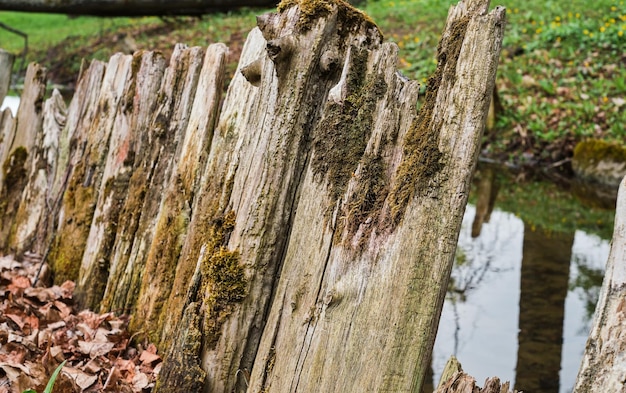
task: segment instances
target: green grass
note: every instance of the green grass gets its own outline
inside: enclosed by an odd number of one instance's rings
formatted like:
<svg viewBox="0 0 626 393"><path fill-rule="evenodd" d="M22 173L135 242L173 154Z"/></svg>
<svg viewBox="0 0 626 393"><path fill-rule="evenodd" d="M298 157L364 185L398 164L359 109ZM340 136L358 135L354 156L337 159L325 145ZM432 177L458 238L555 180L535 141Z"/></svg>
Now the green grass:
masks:
<svg viewBox="0 0 626 393"><path fill-rule="evenodd" d="M19 30L28 35L28 43L30 48L36 50L57 44L68 37L72 36L83 39L87 37L92 37L104 34L109 31L125 26L157 22L158 18L109 18L81 17L71 18L65 15L33 13L26 13L3 11L0 15L0 22ZM0 47L12 53L21 53L24 46L24 38L0 28Z"/></svg>
<svg viewBox="0 0 626 393"><path fill-rule="evenodd" d="M483 152L493 157L519 164L529 162L547 164L569 159L576 142L591 137L622 143L626 137L626 68L622 64L626 43L626 7L623 0L570 1L520 0L492 1L492 5L506 6L508 20L496 85L503 105L496 129L485 136ZM205 46L213 42L224 42L231 46L233 64L247 33L255 24L255 16L269 10L244 9L233 12L207 15L201 20L186 18L167 24L156 18L124 18L104 19L85 17L71 19L62 15L27 14L12 12L0 12L0 21L29 34L30 50L28 60L42 62L51 69L53 75L64 74L55 68L59 63L65 72L63 84L74 77L82 57L104 59L123 49L119 44L126 35L132 36L140 48L162 50L167 56L176 42ZM406 76L424 83L435 67L435 50L452 0L370 0L361 7L377 22L387 39L396 43L400 49L398 66ZM19 54L23 47L22 39L0 29L0 47Z"/></svg>

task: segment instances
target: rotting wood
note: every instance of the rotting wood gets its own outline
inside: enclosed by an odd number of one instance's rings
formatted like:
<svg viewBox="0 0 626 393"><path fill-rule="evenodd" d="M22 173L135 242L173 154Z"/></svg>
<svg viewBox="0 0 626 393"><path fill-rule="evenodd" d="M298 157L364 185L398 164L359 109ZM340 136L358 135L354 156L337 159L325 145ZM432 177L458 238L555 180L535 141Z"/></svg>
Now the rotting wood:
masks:
<svg viewBox="0 0 626 393"><path fill-rule="evenodd" d="M168 162L159 157L159 163L165 165L163 177L158 179L163 182L159 186L162 195L158 196L159 204L156 208L150 242L141 262L145 268L135 273L141 275L133 279L139 284L139 292L134 302L136 306L133 316L132 327L144 329L147 325L149 336L153 340L159 336L153 332L160 331L159 321L160 313L172 287L172 281L189 218L189 210L184 201L180 207L169 201L176 198L176 192L183 189L177 188L180 184L174 176L179 162L181 145L191 112L205 53L201 47L181 48L181 53L166 71L161 100L153 124L159 128L159 135L174 134L166 153L170 157Z"/></svg>
<svg viewBox="0 0 626 393"><path fill-rule="evenodd" d="M574 389L575 393L623 392L626 388L626 383L624 379L626 372L626 225L626 176L620 183L617 200L614 229L604 280L582 362Z"/></svg>
<svg viewBox="0 0 626 393"><path fill-rule="evenodd" d="M0 48L0 105L2 104L10 87L12 75L12 70L15 58L16 57L12 54Z"/></svg>
<svg viewBox="0 0 626 393"><path fill-rule="evenodd" d="M28 67L25 79L25 84L16 116L12 123L11 129L8 133L5 149L6 155L1 163L3 175L0 185L0 230L0 252L9 252L9 237L21 200L23 192L27 184L30 167L33 161L38 138L42 138L43 102L47 78L46 69L34 63Z"/></svg>
<svg viewBox="0 0 626 393"><path fill-rule="evenodd" d="M499 379L496 377L486 379L483 388L478 387L475 379L469 375L463 372L461 365L455 357L451 356L447 362L442 373L440 381L437 388L434 393L517 393L516 390L511 391L509 381L501 384Z"/></svg>
<svg viewBox="0 0 626 393"><path fill-rule="evenodd" d="M77 93L68 110L67 123L59 136L59 157L51 192L53 222L37 238L42 251L52 242L49 258L57 281L79 278L78 299L84 304L132 314L131 327L158 342L165 360L157 391L179 390L220 392L265 391L416 391L421 384L430 355L493 84L503 30L504 10L498 7L487 15L488 0L465 0L451 10L438 55L439 64L422 101L418 102L419 85L396 72L398 46L384 41L373 21L341 0L289 1L280 4L279 12L260 16L245 45L238 70L220 109L218 105L225 49L219 44L206 49L177 46L166 70L163 58L151 52L114 56L108 64L94 62L80 74Z"/></svg>
<svg viewBox="0 0 626 393"><path fill-rule="evenodd" d="M451 9L438 54L439 67L429 83L418 117L398 120L395 113L410 114L417 97L410 84L390 71L395 61L396 46L385 44L368 55L368 77L383 73L388 92L381 96L372 117L372 127L363 156L356 159L357 164L340 199L332 199L332 180L315 174L315 168L309 167L305 173L278 287L251 376L250 391L334 391L351 392L374 391L418 391L428 364L468 191L468 187L490 98L504 24L504 9L498 8L486 15L487 2L463 2ZM374 170L370 157L379 157L383 170ZM371 173L382 173L381 185L371 183ZM360 201L359 195L372 193L368 204ZM393 108L393 102L406 102L405 107Z"/></svg>
<svg viewBox="0 0 626 393"><path fill-rule="evenodd" d="M80 151L68 177L59 216L59 224L51 253L55 282L61 283L68 279L73 280L78 279L82 258L92 223L99 193L101 190L104 167L109 149L109 144L120 102L131 70L132 56L128 55L116 54L110 60L104 75L96 106L97 111L92 121L87 127Z"/></svg>
<svg viewBox="0 0 626 393"><path fill-rule="evenodd" d="M59 162L58 156L59 152L59 139L61 131L65 125L67 109L59 91L55 89L50 98L45 101L43 108L42 138L37 142L37 148L33 151L34 156L27 173L29 177L16 216L9 240L9 248L18 255L22 255L26 251L39 252L36 245L44 240L36 237L42 233L40 229L49 226L51 207L51 192L56 172L56 167Z"/></svg>

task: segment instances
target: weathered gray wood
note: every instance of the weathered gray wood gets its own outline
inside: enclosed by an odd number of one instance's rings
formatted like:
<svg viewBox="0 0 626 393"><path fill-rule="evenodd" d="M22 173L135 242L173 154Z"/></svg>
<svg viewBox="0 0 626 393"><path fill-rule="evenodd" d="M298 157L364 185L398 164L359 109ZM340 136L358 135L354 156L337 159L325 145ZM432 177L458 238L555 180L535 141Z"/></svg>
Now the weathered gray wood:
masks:
<svg viewBox="0 0 626 393"><path fill-rule="evenodd" d="M509 382L508 381L500 385L500 381L497 377L491 378L487 378L483 388L478 387L475 379L471 376L463 372L462 366L453 355L447 362L442 374L437 388L434 393L517 393L517 391L511 391Z"/></svg>
<svg viewBox="0 0 626 393"><path fill-rule="evenodd" d="M119 221L123 220L122 209L126 198L135 159L135 150L141 139L140 135L133 126L137 116L146 116L142 112L151 108L155 98L150 91L141 91L142 86L137 80L146 78L146 74L153 78L151 66L143 67L144 52L136 52L132 58L131 69L124 84L124 91L116 112L105 161L93 219L82 258L75 295L80 304L91 309L98 309L105 290L110 268L110 251L114 244Z"/></svg>
<svg viewBox="0 0 626 393"><path fill-rule="evenodd" d="M147 52L143 55L141 67L146 72L140 72L137 78L137 91L141 99L135 101L133 112L138 112L130 126L138 136L134 148L135 160L128 188L128 195L120 215L123 219L118 222L116 238L110 256L110 270L101 309L119 312L127 312L134 304L135 296L131 302L127 302L126 294L138 291L139 283L135 278L143 273L143 267L141 263L134 264L137 258L145 260L145 249L151 240L152 233L146 225L156 218L164 181L162 180L176 147L174 139L175 133L163 131L164 124L156 123L159 98L165 98L166 86L162 83L167 64L162 55L156 52ZM185 51L185 47L177 46L172 56L171 68L165 81L171 82L174 68ZM148 244L143 249L136 244Z"/></svg>
<svg viewBox="0 0 626 393"><path fill-rule="evenodd" d="M55 89L51 97L46 100L43 109L43 116L42 135L38 138L38 145L34 152L34 156L29 169L29 178L18 209L9 240L9 248L19 255L27 251L34 252L42 252L37 246L45 239L37 239L38 234L42 234L41 227L48 227L48 220L53 216L51 192L58 164L59 142L61 131L65 126L67 110L60 92Z"/></svg>
<svg viewBox="0 0 626 393"><path fill-rule="evenodd" d="M8 155L10 146L13 139L14 134L15 130L14 123L14 118L12 114L11 109L7 108L0 112L0 164L4 164ZM4 179L4 173L5 171L0 168L0 188L3 183Z"/></svg>
<svg viewBox="0 0 626 393"><path fill-rule="evenodd" d="M34 149L37 144L37 138L41 136L43 104L46 84L46 69L35 63L29 65L25 78L24 90L21 97L20 103L12 129L8 134L7 144L4 148L6 152L2 166L3 177L0 186L0 231L0 251L8 252L10 230L13 225L22 196L23 191L27 184L30 165L34 158Z"/></svg>
<svg viewBox="0 0 626 393"><path fill-rule="evenodd" d="M169 145L162 151L163 157L158 157L158 163L163 166L160 170L161 175L153 179L159 182L155 187L161 195L153 195L158 202L156 206L152 200L147 207L151 209L152 215L144 218L149 220L148 227L150 238L143 238L136 245L140 250L139 261L132 260L133 271L131 284L136 285L139 293L135 292L126 300L137 306L134 316L134 323L149 334L158 327L159 312L171 288L167 286L176 267L176 257L180 251L180 238L165 236L185 222L174 220L166 202L168 188L175 180L172 175L176 170L180 158L181 142L188 124L202 66L205 51L200 47L188 48L179 45L177 58L173 56L172 61L165 74L157 111L152 123L159 129L158 135L169 135Z"/></svg>
<svg viewBox="0 0 626 393"><path fill-rule="evenodd" d="M626 372L626 228L626 176L621 182L619 187L615 217L614 232L606 268L606 272L594 318L593 324L586 347L574 390L575 393L608 392L620 392L625 390L624 376Z"/></svg>
<svg viewBox="0 0 626 393"><path fill-rule="evenodd" d="M237 75L231 83L218 117L226 48L217 44L206 49L177 46L165 72L163 58L153 53L114 56L106 67L96 62L79 77L79 90L69 109L67 123L60 136L58 167L53 176L51 214L59 225L42 236L53 241L50 257L57 281L78 277L77 298L82 304L132 313L131 327L157 342L166 357L156 391L382 391L414 391L420 387L430 356L468 190L493 85L504 24L504 10L497 8L487 15L488 0L468 0L451 9L438 56L439 64L417 112L419 85L396 72L397 46L387 43L370 19L342 1L285 1L276 13L261 16L245 45Z"/></svg>
<svg viewBox="0 0 626 393"><path fill-rule="evenodd" d="M254 366L250 383L251 391L334 391L351 392L374 391L418 391L429 360L475 160L493 83L504 23L504 11L498 8L486 16L487 2L462 2L451 10L440 48L438 70L431 80L419 115L414 119L394 119L394 112L407 114L417 98L405 81L388 71L395 60L395 47L384 45L368 57L368 76L383 74L388 90L373 112L371 136L345 191L341 191L339 200L332 198L332 178L311 164L306 171L278 287ZM318 150L314 144L313 159L327 160L333 150ZM393 102L406 102L404 108L393 108ZM321 146L336 150L340 142Z"/></svg>
<svg viewBox="0 0 626 393"><path fill-rule="evenodd" d="M15 57L13 54L2 49L0 49L0 104L2 104L10 86L12 75L12 68L14 63Z"/></svg>
<svg viewBox="0 0 626 393"><path fill-rule="evenodd" d="M335 13L326 29L324 20L309 29L301 29L295 7L281 15L267 15L259 19L259 29L250 34L242 56L240 71L231 84L215 134L204 180L205 187L198 199L202 202L195 213L180 263L188 266L180 269L175 282L186 283L197 266L201 272L203 292L189 294L188 301L202 300L205 321L202 340L206 349L201 355L203 368L208 374L207 391L240 391L246 387L244 375L251 370L266 313L290 229L291 209L296 200L303 170L310 150L308 134L321 117L322 102L342 73L339 64L349 47L345 42L368 40L372 46L379 45L381 38L373 23L352 9L354 20L337 19ZM320 67L315 63L325 53L334 61ZM168 373L169 379L176 380L176 373ZM197 253L204 248L207 254L201 257ZM337 34L338 27L344 27L343 35ZM178 371L178 375L188 369L183 367ZM241 289L247 289L245 299ZM168 370L167 360L163 372ZM245 267L246 279L242 280ZM175 309L168 309L169 316Z"/></svg>
<svg viewBox="0 0 626 393"><path fill-rule="evenodd" d="M96 106L97 110L90 124L81 133L84 137L82 144L74 157L75 161L68 178L59 215L59 224L51 251L51 258L55 282L62 282L68 279L74 280L78 278L82 258L92 223L99 194L104 186L102 182L109 146L111 134L115 125L116 116L119 110L125 87L130 78L132 61L132 55L115 54L110 60L104 75Z"/></svg>

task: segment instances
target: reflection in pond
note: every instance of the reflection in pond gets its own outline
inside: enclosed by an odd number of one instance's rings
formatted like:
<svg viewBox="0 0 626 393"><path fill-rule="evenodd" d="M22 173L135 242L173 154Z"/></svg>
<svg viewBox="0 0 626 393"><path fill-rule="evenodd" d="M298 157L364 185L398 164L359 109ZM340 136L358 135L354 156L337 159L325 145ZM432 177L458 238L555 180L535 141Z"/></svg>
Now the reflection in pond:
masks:
<svg viewBox="0 0 626 393"><path fill-rule="evenodd" d="M570 392L580 364L608 253L614 212L584 206L568 193L551 184L534 182L517 183L506 176L482 169L474 188L463 222L454 266L433 355L434 380L437 381L449 355L455 354L467 372L481 382L487 377L496 376L514 383L516 389L531 392Z"/></svg>
<svg viewBox="0 0 626 393"><path fill-rule="evenodd" d="M19 97L11 96L5 96L4 101L0 103L0 112L6 108L10 108L13 116L16 116L17 110L19 106L20 99Z"/></svg>

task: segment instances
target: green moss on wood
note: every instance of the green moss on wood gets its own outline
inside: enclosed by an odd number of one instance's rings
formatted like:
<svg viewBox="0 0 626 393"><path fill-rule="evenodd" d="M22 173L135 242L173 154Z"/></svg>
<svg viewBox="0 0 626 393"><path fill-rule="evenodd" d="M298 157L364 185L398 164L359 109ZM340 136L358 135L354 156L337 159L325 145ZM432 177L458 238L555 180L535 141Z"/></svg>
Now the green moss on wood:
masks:
<svg viewBox="0 0 626 393"><path fill-rule="evenodd" d="M61 229L56 238L49 255L54 275L54 282L60 284L67 280L77 280L85 247L93 217L96 202L94 185L91 179L92 174L86 168L82 161L75 168L63 198L64 218Z"/></svg>
<svg viewBox="0 0 626 393"><path fill-rule="evenodd" d="M164 318L162 314L174 283L176 270L189 223L189 212L185 207L187 203L183 193L181 189L177 193L168 192L164 203L164 213L157 224L151 248L147 260L146 272L142 280L142 290L150 290L150 288L158 288L157 292L153 290L149 293L150 301L143 305L147 309L141 310L136 314L131 322L131 329L136 330L145 329L145 325L149 326L149 337L152 342L159 343L162 330ZM180 187L180 178L177 183Z"/></svg>
<svg viewBox="0 0 626 393"><path fill-rule="evenodd" d="M362 158L358 175L356 187L349 197L345 205L347 210L344 220L340 221L336 233L338 236L342 236L342 228L345 224L347 231L347 239L351 241L353 236L358 232L362 225L365 225L358 241L358 246L363 246L378 223L381 217L382 208L389 191L387 181L385 177L385 166L381 156L366 154Z"/></svg>
<svg viewBox="0 0 626 393"><path fill-rule="evenodd" d="M352 63L346 79L347 98L341 103L329 102L325 115L313 134L313 142L314 154L312 160L312 172L321 179L327 179L329 186L331 204L343 195L363 155L372 131L373 121L373 114L378 100L382 98L386 90L386 84L382 75L377 75L366 78L368 54L368 50L352 47Z"/></svg>
<svg viewBox="0 0 626 393"><path fill-rule="evenodd" d="M10 234L12 228L18 211L22 193L27 183L28 175L27 166L28 152L25 147L20 146L13 150L2 165L2 169L4 177L4 184L1 185L0 196L0 250L7 251Z"/></svg>
<svg viewBox="0 0 626 393"><path fill-rule="evenodd" d="M198 327L201 325L200 308L200 304L195 302L188 305L183 313L183 318L180 329L175 333L174 342L164 360L161 372L159 374L155 388L155 393L162 392L202 392L205 387L207 373L201 368L200 357L202 338L202 333Z"/></svg>
<svg viewBox="0 0 626 393"><path fill-rule="evenodd" d="M441 123L433 123L434 110L440 85L444 79L452 83L456 75L456 66L469 20L467 17L454 21L450 29L450 35L441 40L438 49L438 65L435 71L428 81L425 97L417 117L409 129L406 135L403 148L403 159L395 174L395 182L390 193L390 205L392 221L394 225L400 221L409 203L413 198L426 192L430 182L444 167L444 157L438 146Z"/></svg>
<svg viewBox="0 0 626 393"><path fill-rule="evenodd" d="M4 162L2 167L4 178L4 184L6 188L13 188L22 183L24 183L27 175L26 166L26 162L28 158L28 153L26 147L20 146L15 149Z"/></svg>
<svg viewBox="0 0 626 393"><path fill-rule="evenodd" d="M603 160L618 162L626 162L626 146L614 143L610 143L600 140L587 140L577 144L574 150L574 160L580 165L584 167L595 164Z"/></svg>
<svg viewBox="0 0 626 393"><path fill-rule="evenodd" d="M246 294L247 282L245 274L245 268L241 263L241 259L238 251L230 251L225 247L235 224L235 214L231 211L224 216L216 218L205 238L206 254L202 263L202 273L204 285L205 327L205 341L210 348L214 347L219 339L222 325L233 311L236 304L242 301Z"/></svg>
<svg viewBox="0 0 626 393"><path fill-rule="evenodd" d="M355 8L347 2L342 0L282 0L278 5L278 11L282 12L294 6L298 6L300 11L298 23L298 28L305 31L311 28L313 22L320 18L327 16L337 7L339 19L344 25L353 27L355 29L363 25L367 29L374 28L378 30L377 26L371 18L361 11Z"/></svg>

